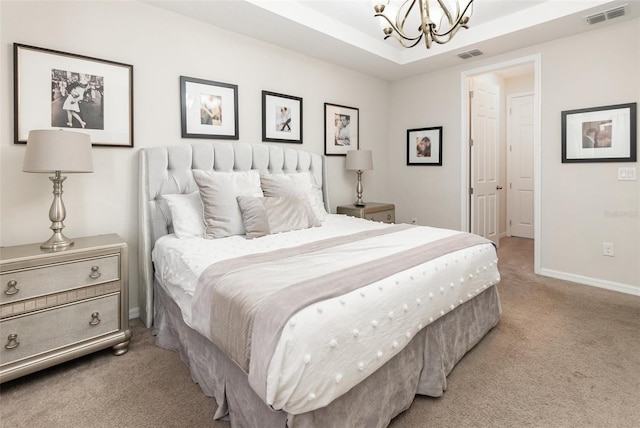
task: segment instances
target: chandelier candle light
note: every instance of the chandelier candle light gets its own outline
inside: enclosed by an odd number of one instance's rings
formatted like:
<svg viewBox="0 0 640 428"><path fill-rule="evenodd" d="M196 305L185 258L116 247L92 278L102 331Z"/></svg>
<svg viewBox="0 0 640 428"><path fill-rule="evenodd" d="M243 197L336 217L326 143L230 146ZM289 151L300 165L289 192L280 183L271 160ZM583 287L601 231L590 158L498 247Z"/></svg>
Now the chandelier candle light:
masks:
<svg viewBox="0 0 640 428"><path fill-rule="evenodd" d="M50 229L54 231L50 239L41 245L42 249L54 251L67 249L74 243L62 233L66 211L62 198L64 177L61 173L86 173L93 172L93 164L91 140L89 134L59 130L33 130L29 132L23 166L23 172L42 173L53 173L54 177L48 177L53 183L53 192L54 198L49 213L49 217L52 223Z"/></svg>
<svg viewBox="0 0 640 428"><path fill-rule="evenodd" d="M398 9L393 4L389 4L389 0L372 0L375 13L374 17L379 17L381 26L385 35L385 40L392 36L401 43L403 47L410 48L416 46L424 37L427 50L431 47L433 42L443 44L451 40L460 28L468 28L468 24L472 11L473 0L463 0L464 8L461 8L459 0L404 0ZM408 33L405 28L417 24L417 33Z"/></svg>
<svg viewBox="0 0 640 428"><path fill-rule="evenodd" d="M353 170L357 171L357 199L354 205L358 207L363 207L367 205L362 199L363 189L361 179L362 172L365 170L373 170L372 153L370 150L351 150L346 152L346 164L345 166L347 170Z"/></svg>

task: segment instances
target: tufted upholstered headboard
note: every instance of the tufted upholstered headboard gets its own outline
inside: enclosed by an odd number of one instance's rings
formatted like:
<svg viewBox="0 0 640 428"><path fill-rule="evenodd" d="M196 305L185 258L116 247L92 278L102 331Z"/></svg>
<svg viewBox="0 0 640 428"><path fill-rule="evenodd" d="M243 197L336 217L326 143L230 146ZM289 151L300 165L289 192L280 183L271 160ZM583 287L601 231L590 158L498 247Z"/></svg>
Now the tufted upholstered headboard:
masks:
<svg viewBox="0 0 640 428"><path fill-rule="evenodd" d="M297 149L265 144L260 144L221 142L209 142L140 149L139 162L139 211L139 281L140 317L148 328L153 324L153 286L154 274L151 253L157 239L172 232L171 215L168 206L161 196L167 194L190 193L198 190L191 171L195 169L209 171L213 170L222 172L243 171L254 169L272 173L282 173L311 172L322 191L325 207L329 211L325 160L324 156Z"/></svg>

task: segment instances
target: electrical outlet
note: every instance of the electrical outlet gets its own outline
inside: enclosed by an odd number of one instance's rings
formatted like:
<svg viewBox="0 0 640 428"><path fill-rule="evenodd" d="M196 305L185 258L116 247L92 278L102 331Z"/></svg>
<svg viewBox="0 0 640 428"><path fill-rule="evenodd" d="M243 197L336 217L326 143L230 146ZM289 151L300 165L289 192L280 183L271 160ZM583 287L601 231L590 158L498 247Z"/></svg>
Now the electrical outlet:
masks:
<svg viewBox="0 0 640 428"><path fill-rule="evenodd" d="M603 242L603 255L606 256L614 257L614 244L612 243L607 242Z"/></svg>
<svg viewBox="0 0 640 428"><path fill-rule="evenodd" d="M618 180L623 181L635 181L636 179L636 168L634 167L619 167L618 170Z"/></svg>
<svg viewBox="0 0 640 428"><path fill-rule="evenodd" d="M417 224L417 218L411 218L411 224Z"/></svg>

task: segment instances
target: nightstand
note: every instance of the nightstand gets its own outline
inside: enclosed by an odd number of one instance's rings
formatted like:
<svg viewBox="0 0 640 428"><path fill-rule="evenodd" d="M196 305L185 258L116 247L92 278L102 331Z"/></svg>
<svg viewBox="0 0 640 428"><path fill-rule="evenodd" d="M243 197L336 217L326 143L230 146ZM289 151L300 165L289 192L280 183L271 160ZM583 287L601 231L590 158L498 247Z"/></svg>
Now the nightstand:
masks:
<svg viewBox="0 0 640 428"><path fill-rule="evenodd" d="M0 248L0 379L0 383L112 346L116 356L127 352L131 333L128 326L128 246L118 235L112 234L75 239L74 245L66 250L53 252L40 249L40 244L33 244Z"/></svg>
<svg viewBox="0 0 640 428"><path fill-rule="evenodd" d="M348 205L341 205L337 207L337 214L344 214L355 217L363 218L369 220L387 223L395 223L395 205L387 203L367 202L365 207L358 207L352 204Z"/></svg>

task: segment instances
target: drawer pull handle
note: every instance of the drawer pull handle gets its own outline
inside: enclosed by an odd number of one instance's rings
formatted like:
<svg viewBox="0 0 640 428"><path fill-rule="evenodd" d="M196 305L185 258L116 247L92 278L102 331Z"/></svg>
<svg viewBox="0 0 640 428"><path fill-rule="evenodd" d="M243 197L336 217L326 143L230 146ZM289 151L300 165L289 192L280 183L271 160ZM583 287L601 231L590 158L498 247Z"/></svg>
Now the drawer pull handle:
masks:
<svg viewBox="0 0 640 428"><path fill-rule="evenodd" d="M7 339L8 341L6 345L5 346L6 349L10 350L18 347L20 343L17 339L19 335L15 334L9 334Z"/></svg>
<svg viewBox="0 0 640 428"><path fill-rule="evenodd" d="M91 274L88 276L92 279L96 279L100 277L101 275L99 266L94 266L92 267L91 268Z"/></svg>
<svg viewBox="0 0 640 428"><path fill-rule="evenodd" d="M10 280L7 284L7 289L3 292L7 295L11 295L15 294L19 292L19 290L17 287L17 281L13 280Z"/></svg>
<svg viewBox="0 0 640 428"><path fill-rule="evenodd" d="M88 323L93 326L98 325L101 321L99 317L99 313L97 312L95 312L91 314L91 321Z"/></svg>
<svg viewBox="0 0 640 428"><path fill-rule="evenodd" d="M391 214L388 214L387 216L387 220L390 221L391 221L392 217Z"/></svg>

